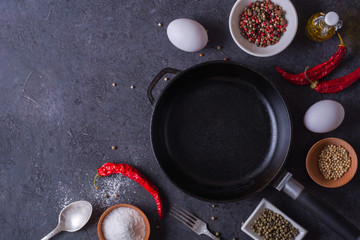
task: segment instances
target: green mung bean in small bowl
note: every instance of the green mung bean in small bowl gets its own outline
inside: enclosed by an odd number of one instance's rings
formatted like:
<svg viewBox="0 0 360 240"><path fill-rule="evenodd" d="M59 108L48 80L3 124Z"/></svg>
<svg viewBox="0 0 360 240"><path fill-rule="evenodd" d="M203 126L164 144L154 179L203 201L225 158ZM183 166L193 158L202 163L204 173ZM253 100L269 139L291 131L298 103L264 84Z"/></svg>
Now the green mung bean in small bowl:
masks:
<svg viewBox="0 0 360 240"><path fill-rule="evenodd" d="M254 239L258 240L267 239L288 239L299 240L304 238L308 231L305 229L286 215L276 207L264 198L262 200L255 209L250 216L242 226L241 230L247 234Z"/></svg>

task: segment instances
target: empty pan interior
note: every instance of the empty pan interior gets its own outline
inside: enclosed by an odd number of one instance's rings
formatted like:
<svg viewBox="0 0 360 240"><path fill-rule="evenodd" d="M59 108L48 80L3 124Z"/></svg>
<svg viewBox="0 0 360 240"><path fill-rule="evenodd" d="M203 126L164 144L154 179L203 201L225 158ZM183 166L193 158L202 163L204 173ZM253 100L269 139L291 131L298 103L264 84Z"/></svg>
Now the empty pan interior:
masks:
<svg viewBox="0 0 360 240"><path fill-rule="evenodd" d="M287 110L281 98L275 89L264 79L256 73L242 66L233 64L218 64L206 64L190 69L177 77L161 96L154 110L151 133L154 153L160 165L167 175L179 188L192 195L206 200L219 201L242 198L264 187L276 174L280 169L285 161L290 141L290 122Z"/></svg>

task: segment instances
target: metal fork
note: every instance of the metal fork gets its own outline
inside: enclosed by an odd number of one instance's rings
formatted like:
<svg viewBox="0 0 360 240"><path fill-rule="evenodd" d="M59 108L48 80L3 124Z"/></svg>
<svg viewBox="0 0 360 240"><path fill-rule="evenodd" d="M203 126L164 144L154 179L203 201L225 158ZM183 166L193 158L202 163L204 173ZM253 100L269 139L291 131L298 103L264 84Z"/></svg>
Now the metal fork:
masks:
<svg viewBox="0 0 360 240"><path fill-rule="evenodd" d="M184 209L180 207L173 207L169 212L170 214L196 233L196 234L200 235L204 234L215 240L219 240L221 238L219 238L214 235L207 229L207 225L205 222L198 218L193 215Z"/></svg>

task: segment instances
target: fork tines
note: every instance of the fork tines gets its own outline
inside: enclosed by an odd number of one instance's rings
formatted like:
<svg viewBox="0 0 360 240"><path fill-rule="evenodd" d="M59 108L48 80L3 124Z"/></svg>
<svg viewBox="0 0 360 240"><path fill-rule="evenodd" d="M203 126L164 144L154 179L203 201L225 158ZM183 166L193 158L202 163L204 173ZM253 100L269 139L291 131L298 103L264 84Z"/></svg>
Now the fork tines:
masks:
<svg viewBox="0 0 360 240"><path fill-rule="evenodd" d="M180 221L191 229L193 229L192 228L198 220L199 219L184 209L180 207L173 207L170 211L169 213L174 217Z"/></svg>

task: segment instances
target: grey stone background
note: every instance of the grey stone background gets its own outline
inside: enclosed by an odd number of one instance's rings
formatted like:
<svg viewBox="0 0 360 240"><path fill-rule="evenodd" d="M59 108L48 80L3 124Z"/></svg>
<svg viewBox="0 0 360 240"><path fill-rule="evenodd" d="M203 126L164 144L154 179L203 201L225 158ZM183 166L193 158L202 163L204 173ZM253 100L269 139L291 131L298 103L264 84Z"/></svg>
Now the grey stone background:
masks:
<svg viewBox="0 0 360 240"><path fill-rule="evenodd" d="M304 29L307 19L315 12L336 10L344 22L341 33L349 48L348 54L337 70L330 74L327 79L336 78L351 72L360 66L360 42L359 1L332 1L326 0L309 1L293 0L299 17L299 27L295 39L287 49L278 55L266 58L259 58L248 55L235 45L228 29L228 16L235 1L217 0L143 0L139 1L93 0L62 1L46 0L1 0L0 5L0 233L0 239L40 239L56 226L59 213L63 207L73 201L84 199L93 203L94 211L88 224L80 231L73 233L62 232L54 239L97 239L97 222L104 209L118 203L131 203L141 208L148 216L151 226L151 239L208 239L196 235L167 214L170 206L178 203L209 223L211 231L221 233L223 239L250 239L239 228L262 198L266 198L309 231L307 239L340 239L331 230L284 194L269 187L260 193L241 201L218 204L214 209L209 202L202 202L184 194L169 181L159 167L152 154L149 131L152 108L146 96L146 90L153 77L163 68L170 67L185 69L202 62L227 58L250 66L266 76L278 89L286 101L293 121L294 131L291 151L286 166L303 185L322 198L360 228L360 178L358 173L350 183L338 189L326 189L313 182L306 172L305 159L308 150L317 141L326 137L338 137L348 141L360 154L360 84L356 83L340 93L326 95L317 93L305 87L291 85L281 78L275 70L276 65L292 72L301 72L306 65L313 66L328 59L337 49L338 39L335 37L323 43L312 42L305 37ZM100 190L94 191L93 180L97 168L106 162L123 162L135 166L159 187L165 206L165 220L159 220L153 199L141 186L121 176L113 176L99 180ZM204 56L199 58L198 53L186 53L175 48L169 41L166 34L166 27L173 20L182 17L191 18L201 23L208 31L210 42L202 52ZM344 106L346 114L344 122L338 129L326 134L315 134L306 130L302 122L303 115L312 104L323 99L334 99ZM163 81L156 87L155 96L159 94L167 82ZM224 47L221 51L216 50L217 45ZM217 216L217 221L211 221L211 216ZM118 198L112 197L114 192L119 194ZM117 146L116 150L110 149L113 145ZM105 194L111 195L106 200Z"/></svg>

